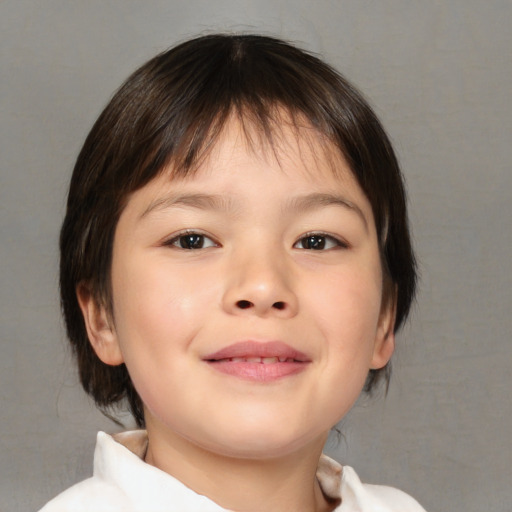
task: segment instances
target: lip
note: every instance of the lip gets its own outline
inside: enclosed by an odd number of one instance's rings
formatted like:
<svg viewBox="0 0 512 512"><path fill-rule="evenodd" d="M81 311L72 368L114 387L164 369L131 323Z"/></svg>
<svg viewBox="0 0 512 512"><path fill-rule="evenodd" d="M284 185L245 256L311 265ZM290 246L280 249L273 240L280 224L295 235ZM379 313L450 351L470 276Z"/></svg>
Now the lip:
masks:
<svg viewBox="0 0 512 512"><path fill-rule="evenodd" d="M306 354L280 341L262 342L244 341L230 345L202 358L212 368L222 373L243 379L261 382L273 381L302 372L312 360Z"/></svg>

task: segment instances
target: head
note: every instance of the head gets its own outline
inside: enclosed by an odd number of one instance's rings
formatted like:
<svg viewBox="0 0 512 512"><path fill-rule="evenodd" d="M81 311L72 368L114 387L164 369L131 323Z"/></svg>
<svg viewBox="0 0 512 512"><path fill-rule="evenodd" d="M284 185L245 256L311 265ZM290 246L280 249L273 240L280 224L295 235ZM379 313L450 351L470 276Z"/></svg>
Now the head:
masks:
<svg viewBox="0 0 512 512"><path fill-rule="evenodd" d="M284 119L293 126L308 125L343 157L371 206L376 230L383 276L383 300L393 302L395 313L394 331L398 330L406 319L414 296L416 277L407 219L403 181L393 149L380 123L367 103L351 84L318 58L277 39L253 35L210 35L188 41L152 59L133 74L116 93L96 122L85 142L74 169L60 241L61 258L60 277L62 304L68 335L77 358L82 385L101 408L108 408L126 399L138 425L144 424L143 406L124 364L112 366L101 362L90 344L76 292L85 286L96 302L112 315L113 307L111 275L114 238L119 219L132 194L160 176L172 165L176 179L192 175L211 152L229 121L235 118L246 130L248 140L255 134L272 146L279 135L276 128ZM364 388L370 392L380 381L388 382L389 365L370 371Z"/></svg>

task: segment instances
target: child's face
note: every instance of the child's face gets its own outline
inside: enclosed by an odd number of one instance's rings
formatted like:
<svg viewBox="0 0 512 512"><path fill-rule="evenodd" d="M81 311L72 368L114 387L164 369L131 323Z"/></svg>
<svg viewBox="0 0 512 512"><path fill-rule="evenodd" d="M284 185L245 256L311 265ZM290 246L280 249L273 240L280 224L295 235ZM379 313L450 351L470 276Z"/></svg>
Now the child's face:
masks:
<svg viewBox="0 0 512 512"><path fill-rule="evenodd" d="M91 335L97 352L104 361L115 365L124 361L145 406L147 427L152 435L171 440L175 435L213 452L248 457L274 457L310 444L323 442L329 429L348 411L360 393L369 369L385 366L393 350L393 304L382 306L382 275L377 238L371 207L341 155L326 157L326 143L311 137L306 143L285 129L277 150L278 162L271 148L249 148L237 122L232 121L208 158L192 177L171 180L165 173L132 195L120 218L114 241L112 275L114 325L111 330L104 326ZM333 157L342 177L332 175ZM269 358L264 362L247 362L247 358Z"/></svg>

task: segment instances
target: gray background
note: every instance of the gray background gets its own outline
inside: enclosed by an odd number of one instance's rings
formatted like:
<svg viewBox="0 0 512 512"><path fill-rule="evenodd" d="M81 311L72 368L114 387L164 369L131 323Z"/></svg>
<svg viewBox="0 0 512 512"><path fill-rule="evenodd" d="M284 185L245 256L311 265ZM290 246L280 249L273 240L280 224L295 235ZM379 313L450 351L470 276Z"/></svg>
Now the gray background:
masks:
<svg viewBox="0 0 512 512"><path fill-rule="evenodd" d="M318 52L355 82L371 99L396 145L410 191L412 225L422 273L421 292L412 320L401 336L388 399L362 400L342 424L343 438L327 448L337 458L354 466L365 481L396 485L415 496L429 511L512 511L511 469L511 430L512 206L511 140L512 110L512 5L511 1L325 0L110 1L100 0L4 0L0 2L1 110L1 300L0 393L1 406L0 469L0 508L9 512L34 510L62 489L89 474L96 429L113 431L116 427L100 415L78 387L59 316L57 289L57 239L69 174L83 139L112 92L133 69L158 51L199 32L218 30L260 31L288 38Z"/></svg>

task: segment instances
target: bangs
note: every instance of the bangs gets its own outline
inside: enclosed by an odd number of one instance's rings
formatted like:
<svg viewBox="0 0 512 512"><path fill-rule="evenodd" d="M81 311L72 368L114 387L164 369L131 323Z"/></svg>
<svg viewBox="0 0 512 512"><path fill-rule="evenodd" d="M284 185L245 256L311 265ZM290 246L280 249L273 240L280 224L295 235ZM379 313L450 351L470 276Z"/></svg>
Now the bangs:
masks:
<svg viewBox="0 0 512 512"><path fill-rule="evenodd" d="M286 44L260 38L248 36L232 37L207 36L201 40L201 51L188 42L154 58L132 76L113 99L120 98L118 126L123 128L124 147L130 148L130 152L124 152L119 172L123 174L117 181L126 183L126 172L130 173L128 193L142 187L165 168L173 167L176 176L183 176L197 168L215 144L229 120L236 119L242 127L247 142L252 147L268 144L274 151L279 145L283 125L291 127L296 135L311 140L306 134L315 132L315 139L322 138L322 143L329 141L341 151L352 169L353 160L337 133L336 120L332 115L340 109L340 100L352 105L354 90L334 71L315 57ZM340 96L340 90L352 96L343 100Z"/></svg>

